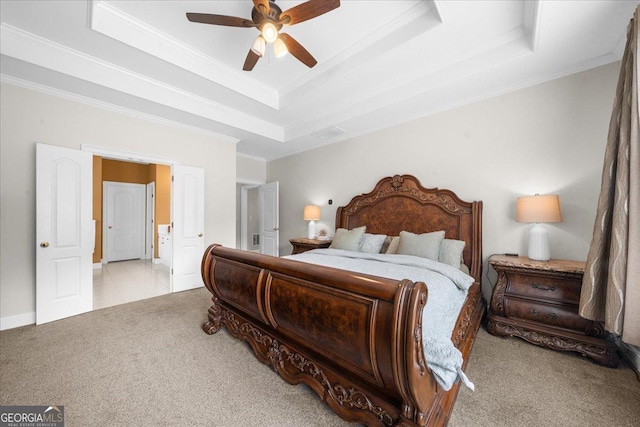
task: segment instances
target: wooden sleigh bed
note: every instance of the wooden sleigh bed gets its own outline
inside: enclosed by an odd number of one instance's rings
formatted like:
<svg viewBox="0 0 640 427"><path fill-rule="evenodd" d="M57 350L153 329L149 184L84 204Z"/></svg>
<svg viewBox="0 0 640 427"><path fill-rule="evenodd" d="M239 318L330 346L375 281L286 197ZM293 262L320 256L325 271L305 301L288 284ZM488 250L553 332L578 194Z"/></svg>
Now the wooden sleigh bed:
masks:
<svg viewBox="0 0 640 427"><path fill-rule="evenodd" d="M429 296L425 283L390 279L227 248L213 244L206 250L202 263L202 276L214 300L203 328L209 334L215 333L224 325L233 336L247 342L261 362L268 364L289 384L306 383L343 419L373 426L438 426L447 424L461 383L457 382L447 392L437 383L426 362L422 345L422 311ZM352 229L365 225L368 233L398 236L401 231L421 233L444 230L447 238L466 241L462 258L474 280L455 323L451 339L462 354L465 366L485 308L480 288L482 264L482 202L463 202L452 191L424 188L411 174L381 179L371 192L354 197L348 205L337 209L336 228Z"/></svg>

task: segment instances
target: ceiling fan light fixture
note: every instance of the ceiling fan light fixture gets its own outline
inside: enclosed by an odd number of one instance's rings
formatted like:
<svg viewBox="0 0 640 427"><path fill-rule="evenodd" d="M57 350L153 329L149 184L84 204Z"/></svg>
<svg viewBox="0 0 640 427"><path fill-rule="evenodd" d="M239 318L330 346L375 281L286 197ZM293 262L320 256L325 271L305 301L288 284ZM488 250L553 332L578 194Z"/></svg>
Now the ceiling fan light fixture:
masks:
<svg viewBox="0 0 640 427"><path fill-rule="evenodd" d="M276 57L279 58L285 56L288 52L288 50L284 42L279 38L277 38L274 43L274 52Z"/></svg>
<svg viewBox="0 0 640 427"><path fill-rule="evenodd" d="M278 36L278 31L275 25L271 22L266 22L262 27L262 36L266 42L271 43L275 42Z"/></svg>
<svg viewBox="0 0 640 427"><path fill-rule="evenodd" d="M306 0L284 11L274 2L277 0L252 0L251 19L246 19L239 17L205 13L186 13L187 21L197 23L232 27L255 28L260 32L260 36L253 42L246 56L242 69L246 71L252 71L259 59L265 55L267 44L274 44L274 52L276 57L281 57L289 53L295 58L311 69L317 64L316 59L297 41L291 36L285 32L279 33L283 27L293 25L310 20L340 7L340 0Z"/></svg>
<svg viewBox="0 0 640 427"><path fill-rule="evenodd" d="M264 55L266 47L266 43L264 38L262 36L258 36L254 42L251 48L252 51L257 55L261 57Z"/></svg>

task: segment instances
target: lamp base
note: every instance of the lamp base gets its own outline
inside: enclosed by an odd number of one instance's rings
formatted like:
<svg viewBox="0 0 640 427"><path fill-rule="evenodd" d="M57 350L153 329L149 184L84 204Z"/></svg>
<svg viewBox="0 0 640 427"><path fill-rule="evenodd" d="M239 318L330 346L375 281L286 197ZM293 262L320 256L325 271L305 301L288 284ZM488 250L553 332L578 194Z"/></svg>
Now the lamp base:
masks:
<svg viewBox="0 0 640 427"><path fill-rule="evenodd" d="M548 232L541 224L537 223L531 229L529 233L528 256L531 260L548 261L550 258L550 249L548 236Z"/></svg>
<svg viewBox="0 0 640 427"><path fill-rule="evenodd" d="M308 239L315 239L316 229L315 221L311 220L309 223L308 228Z"/></svg>

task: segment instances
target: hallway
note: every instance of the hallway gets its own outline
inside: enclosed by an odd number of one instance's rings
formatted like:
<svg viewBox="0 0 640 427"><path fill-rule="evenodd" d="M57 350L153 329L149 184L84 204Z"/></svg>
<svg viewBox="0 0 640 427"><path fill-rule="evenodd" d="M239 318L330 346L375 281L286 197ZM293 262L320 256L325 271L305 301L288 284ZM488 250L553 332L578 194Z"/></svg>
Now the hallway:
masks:
<svg viewBox="0 0 640 427"><path fill-rule="evenodd" d="M102 269L93 270L93 310L153 297L170 293L170 273L168 268L161 264L154 264L149 260L141 259L103 264Z"/></svg>

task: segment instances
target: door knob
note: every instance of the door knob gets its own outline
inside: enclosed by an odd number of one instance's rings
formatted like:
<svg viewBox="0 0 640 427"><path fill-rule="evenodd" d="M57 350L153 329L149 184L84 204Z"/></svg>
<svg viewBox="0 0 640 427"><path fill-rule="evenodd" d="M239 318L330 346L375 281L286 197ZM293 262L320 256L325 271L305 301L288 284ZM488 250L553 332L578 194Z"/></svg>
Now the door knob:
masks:
<svg viewBox="0 0 640 427"><path fill-rule="evenodd" d="M203 233L199 233L198 236L198 237L202 237L203 235Z"/></svg>
<svg viewBox="0 0 640 427"><path fill-rule="evenodd" d="M108 229L112 229L112 226L108 226Z"/></svg>
<svg viewBox="0 0 640 427"><path fill-rule="evenodd" d="M40 247L45 248L49 247L49 242L42 242L40 245Z"/></svg>

